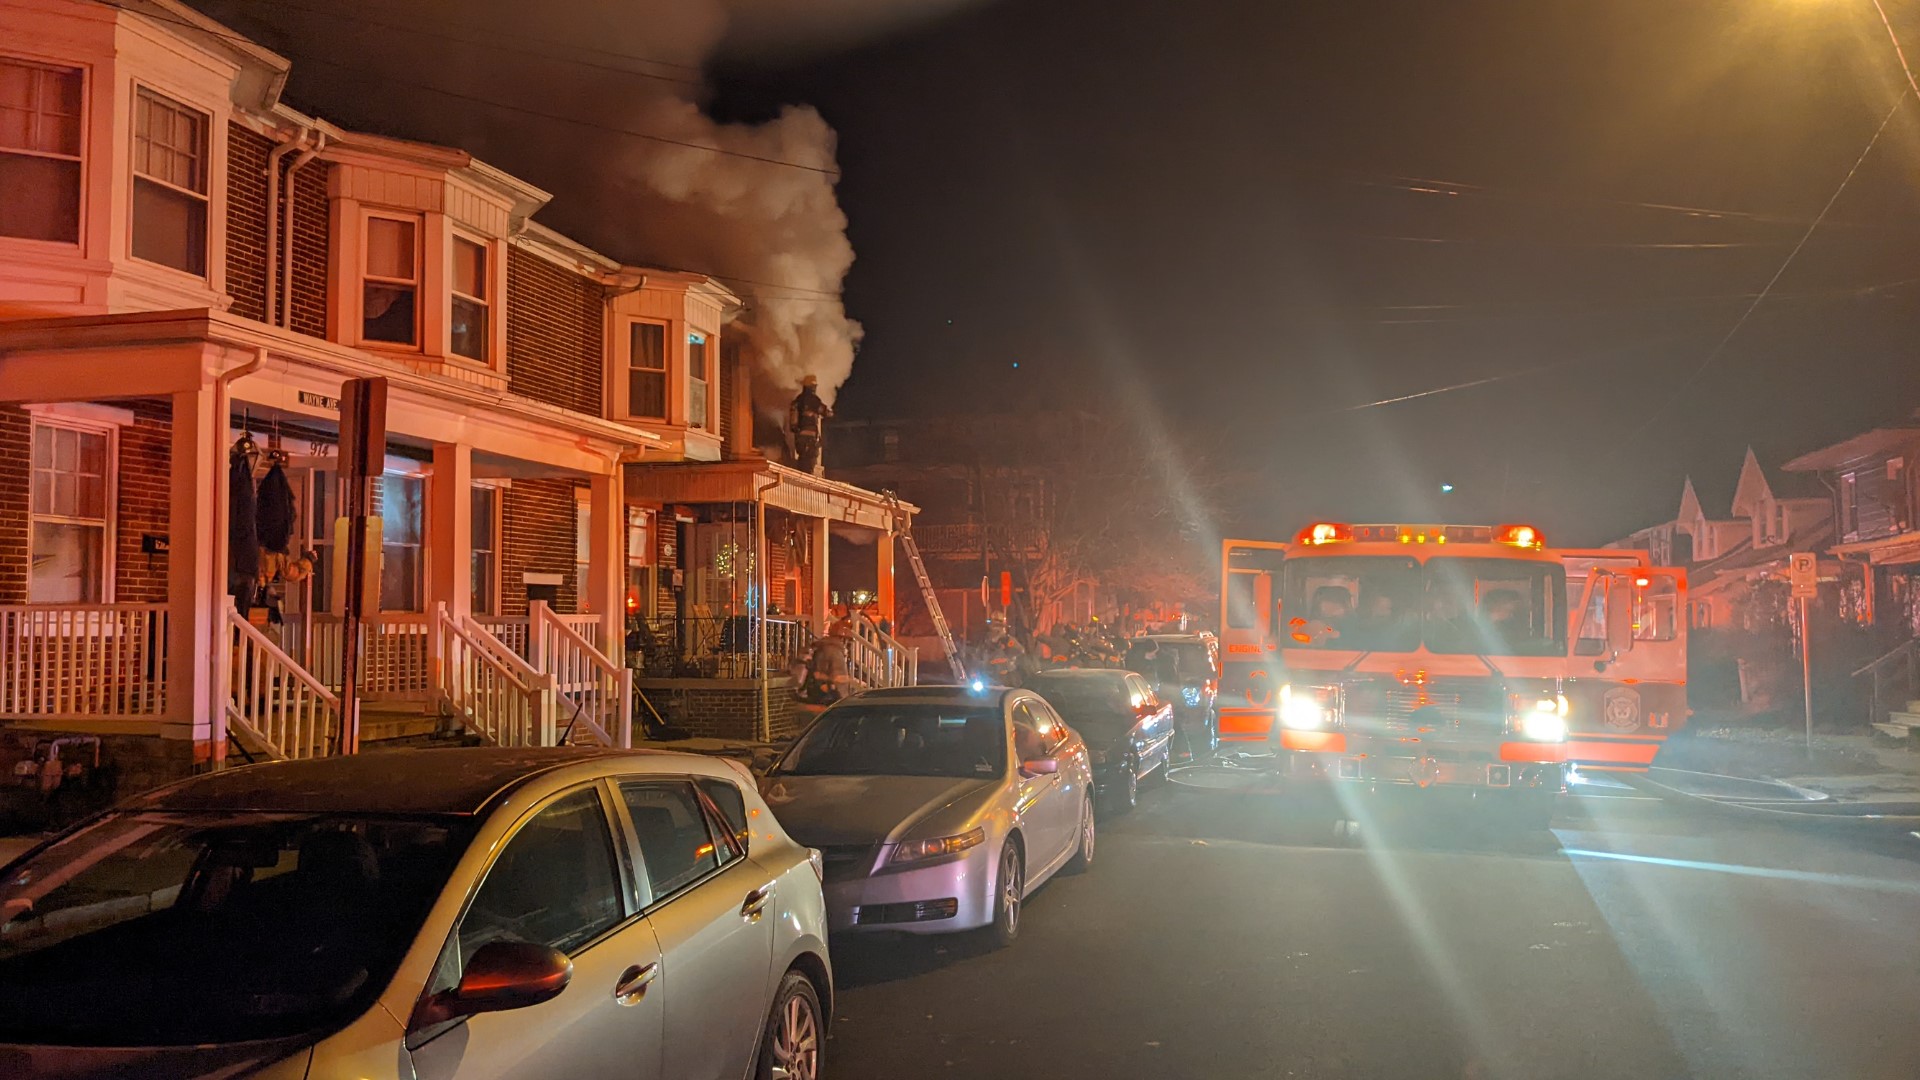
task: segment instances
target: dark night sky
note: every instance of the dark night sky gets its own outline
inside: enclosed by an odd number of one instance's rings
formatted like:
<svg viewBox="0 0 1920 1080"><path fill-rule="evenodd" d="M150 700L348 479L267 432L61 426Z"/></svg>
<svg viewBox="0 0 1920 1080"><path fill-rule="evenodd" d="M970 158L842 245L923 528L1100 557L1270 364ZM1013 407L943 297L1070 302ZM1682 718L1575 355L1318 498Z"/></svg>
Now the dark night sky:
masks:
<svg viewBox="0 0 1920 1080"><path fill-rule="evenodd" d="M1920 311L1920 106L1909 101L1768 301L1684 394L1678 391L1782 262L1861 152L1903 83L1884 33L1866 0L1449 0L1445 3L1007 0L974 4L855 45L784 56L761 40L721 56L714 107L725 119L758 119L788 101L814 104L840 133L841 196L856 257L845 297L867 335L842 401L847 411L878 413L1071 397L1075 386L1105 386L1115 421L1195 439L1250 466L1234 512L1289 529L1308 517L1536 519L1566 541L1597 542L1670 513L1688 471L1723 501L1748 443L1769 463L1920 405L1913 330ZM350 122L379 107L340 84L302 78L297 54L293 93ZM1505 381L1373 409L1350 406L1506 374ZM1889 0L1902 34L1920 44L1920 5ZM233 0L208 9L251 30L233 7L272 22L271 9ZM470 147L517 173L510 149Z"/></svg>

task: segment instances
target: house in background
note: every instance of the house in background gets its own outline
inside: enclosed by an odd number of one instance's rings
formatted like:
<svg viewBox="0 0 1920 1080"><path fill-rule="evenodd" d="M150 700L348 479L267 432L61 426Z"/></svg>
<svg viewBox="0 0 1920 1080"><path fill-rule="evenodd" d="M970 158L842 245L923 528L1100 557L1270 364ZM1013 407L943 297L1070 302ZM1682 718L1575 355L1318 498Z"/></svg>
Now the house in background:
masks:
<svg viewBox="0 0 1920 1080"><path fill-rule="evenodd" d="M282 103L289 62L173 0L28 0L9 8L0 50L0 754L4 767L60 735L96 740L127 791L224 762L227 756L306 757L338 750L341 635L329 572L338 504L339 397L345 380L379 376L389 383L386 454L375 494L382 531L380 612L356 644L372 713L365 737L459 734L503 743L628 742L636 706L625 648L631 615L655 629L650 655L680 676L664 710L714 733L772 735L784 728L785 648L823 627L828 527L890 539L908 507L763 460L751 449L750 354L728 329L741 301L712 277L619 263L531 220L550 196L460 150L345 130ZM313 554L311 576L268 560L262 600L241 612L229 577L255 530L235 515L233 476L250 487L276 469L292 490L292 555ZM775 583L790 585L774 618Z"/></svg>

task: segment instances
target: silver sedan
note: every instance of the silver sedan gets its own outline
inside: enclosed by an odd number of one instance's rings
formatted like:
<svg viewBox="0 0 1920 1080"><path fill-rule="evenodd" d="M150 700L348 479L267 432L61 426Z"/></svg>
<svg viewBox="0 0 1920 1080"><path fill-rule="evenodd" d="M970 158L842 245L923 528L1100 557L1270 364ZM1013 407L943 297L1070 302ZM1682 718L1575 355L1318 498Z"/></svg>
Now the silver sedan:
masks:
<svg viewBox="0 0 1920 1080"><path fill-rule="evenodd" d="M837 704L821 715L763 780L762 791L774 813L796 841L823 851L830 927L836 931L885 931L929 934L984 928L999 945L1018 936L1022 901L1054 873L1086 869L1096 846L1092 775L1087 747L1040 696L1023 690L916 687L866 692Z"/></svg>

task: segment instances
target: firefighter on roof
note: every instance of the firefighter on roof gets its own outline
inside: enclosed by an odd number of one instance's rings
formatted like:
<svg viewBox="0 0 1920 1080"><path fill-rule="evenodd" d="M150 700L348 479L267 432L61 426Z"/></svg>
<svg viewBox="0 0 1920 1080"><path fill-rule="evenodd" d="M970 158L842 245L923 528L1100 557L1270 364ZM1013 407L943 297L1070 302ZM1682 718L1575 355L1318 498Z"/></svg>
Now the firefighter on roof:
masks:
<svg viewBox="0 0 1920 1080"><path fill-rule="evenodd" d="M824 421L833 418L833 412L817 394L818 378L810 374L803 379L801 390L789 406L788 430L792 438L797 467L806 472L819 476Z"/></svg>

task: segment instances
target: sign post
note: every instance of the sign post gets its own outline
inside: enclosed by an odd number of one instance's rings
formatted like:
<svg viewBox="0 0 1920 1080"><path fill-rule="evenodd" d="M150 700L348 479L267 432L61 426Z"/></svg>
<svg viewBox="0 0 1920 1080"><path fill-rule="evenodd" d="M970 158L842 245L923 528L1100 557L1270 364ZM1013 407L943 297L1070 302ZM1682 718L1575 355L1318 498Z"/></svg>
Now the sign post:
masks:
<svg viewBox="0 0 1920 1080"><path fill-rule="evenodd" d="M342 621L340 754L358 754L360 735L360 704L358 688L361 628L364 617L378 614L377 571L370 573L370 563L377 558L379 547L369 551L369 523L373 518L373 484L383 472L386 436L387 382L386 378L350 379L342 387L339 456L340 507L344 537L338 537L344 556L336 594Z"/></svg>
<svg viewBox="0 0 1920 1080"><path fill-rule="evenodd" d="M1813 726L1811 688L1810 640L1811 633L1810 614L1810 602L1817 594L1818 579L1817 556L1813 553L1794 553L1790 555L1789 578L1792 597L1797 601L1800 625L1803 684L1803 699L1806 745L1811 748Z"/></svg>

